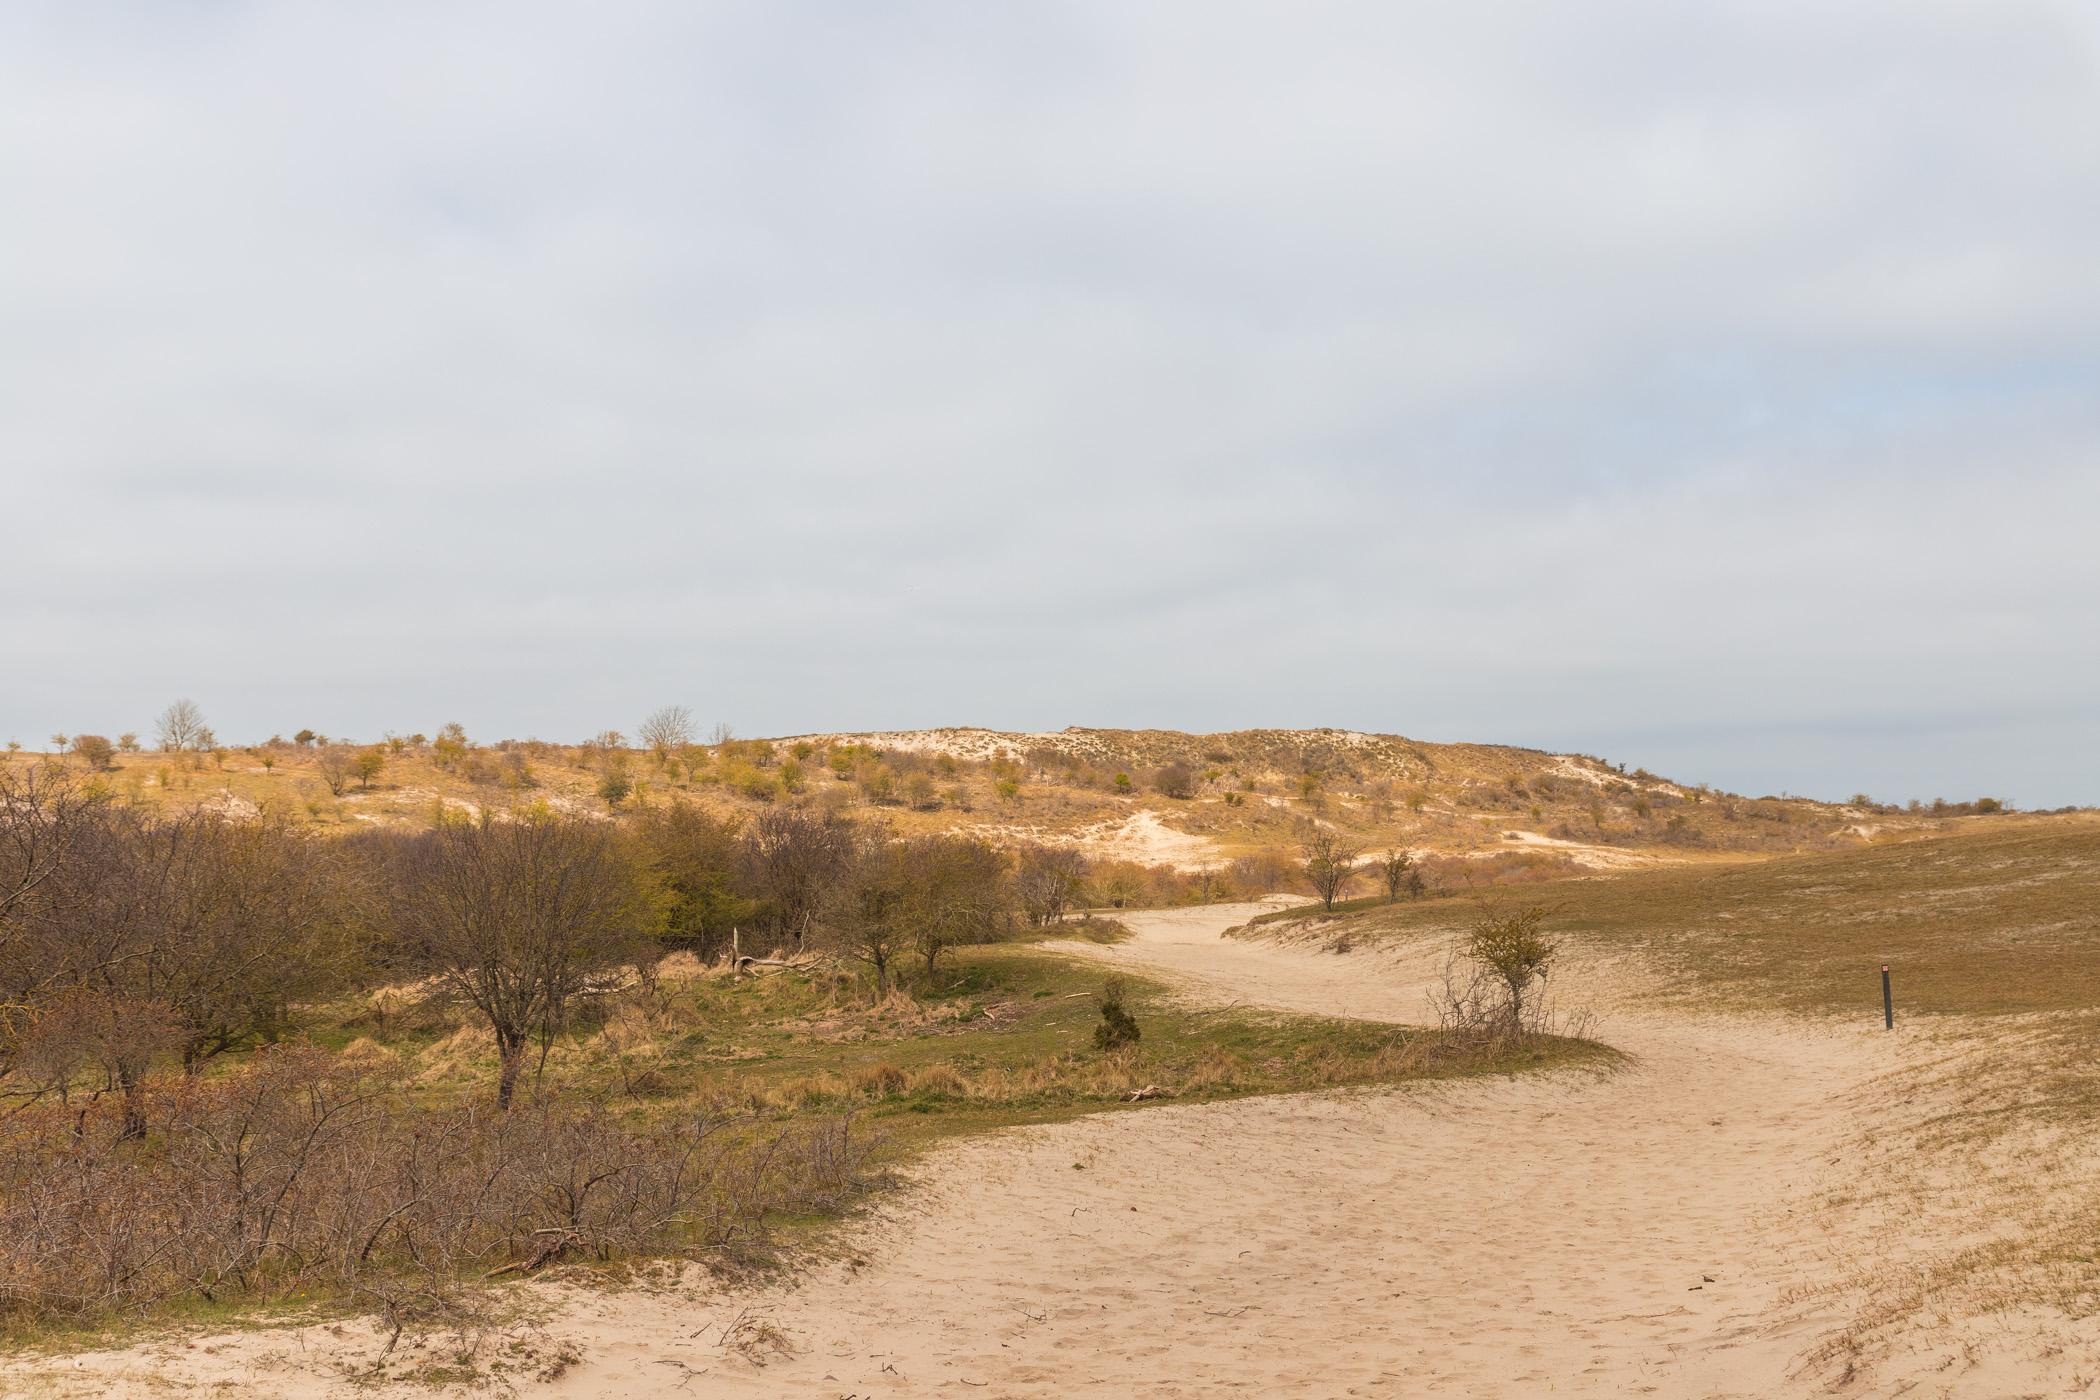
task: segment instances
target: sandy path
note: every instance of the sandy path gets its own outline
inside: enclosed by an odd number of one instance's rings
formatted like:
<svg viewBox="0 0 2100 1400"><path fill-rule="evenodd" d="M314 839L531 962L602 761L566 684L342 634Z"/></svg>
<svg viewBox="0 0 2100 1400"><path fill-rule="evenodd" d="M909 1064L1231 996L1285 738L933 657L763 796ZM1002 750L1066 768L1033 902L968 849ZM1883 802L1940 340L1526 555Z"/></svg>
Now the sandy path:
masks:
<svg viewBox="0 0 2100 1400"><path fill-rule="evenodd" d="M1818 1390L1792 1363L1830 1319L1780 1306L1781 1292L1812 1266L1806 1229L1790 1215L1837 1152L1846 1091L1888 1051L1869 1035L1666 1018L1640 1011L1624 970L1574 967L1562 998L1608 1008L1604 1037L1637 1056L1631 1068L1150 1109L1004 1134L943 1150L863 1234L861 1261L823 1267L800 1284L727 1297L702 1285L656 1293L550 1291L549 1335L576 1343L583 1360L557 1380L524 1382L524 1393L579 1397L1254 1394L1777 1396ZM1259 905L1127 915L1134 940L1087 954L1160 974L1203 1000L1421 1022L1432 957L1330 955L1219 937ZM309 1327L78 1356L14 1372L33 1394L347 1394L329 1367L369 1341ZM722 1340L739 1318L775 1329L784 1346L731 1350Z"/></svg>

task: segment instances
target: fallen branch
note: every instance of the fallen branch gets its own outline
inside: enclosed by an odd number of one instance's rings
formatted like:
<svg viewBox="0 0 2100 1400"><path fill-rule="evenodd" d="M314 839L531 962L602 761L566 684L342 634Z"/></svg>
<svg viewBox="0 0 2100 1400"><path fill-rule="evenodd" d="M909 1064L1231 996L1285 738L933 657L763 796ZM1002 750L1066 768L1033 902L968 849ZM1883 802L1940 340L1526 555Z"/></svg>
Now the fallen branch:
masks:
<svg viewBox="0 0 2100 1400"><path fill-rule="evenodd" d="M491 1280L512 1272L533 1273L562 1253L572 1244L581 1243L583 1236L578 1232L565 1226L534 1231L534 1237L546 1236L529 1260L504 1265L485 1274L483 1278Z"/></svg>
<svg viewBox="0 0 2100 1400"><path fill-rule="evenodd" d="M784 959L767 958L745 955L735 959L734 968L737 975L760 968L774 968L804 971L815 965L815 958L809 957Z"/></svg>

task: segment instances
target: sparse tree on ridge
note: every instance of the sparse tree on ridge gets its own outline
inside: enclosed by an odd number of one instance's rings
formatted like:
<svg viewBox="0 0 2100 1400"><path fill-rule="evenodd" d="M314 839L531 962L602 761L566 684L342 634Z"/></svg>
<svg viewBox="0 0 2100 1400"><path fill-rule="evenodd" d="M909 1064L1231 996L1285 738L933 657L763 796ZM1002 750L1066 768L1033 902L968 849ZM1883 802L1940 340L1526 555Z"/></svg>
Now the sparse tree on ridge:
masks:
<svg viewBox="0 0 2100 1400"><path fill-rule="evenodd" d="M378 777L386 766L386 754L381 748L374 747L363 750L357 754L352 766L362 788L369 789L374 779Z"/></svg>
<svg viewBox="0 0 2100 1400"><path fill-rule="evenodd" d="M156 720L156 730L161 748L168 752L178 752L206 747L210 731L201 710L191 699L181 698L170 704Z"/></svg>
<svg viewBox="0 0 2100 1400"><path fill-rule="evenodd" d="M645 718L638 730L638 734L644 745L649 748L660 762L666 761L672 753L691 742L694 730L690 712L683 705L669 705L655 711Z"/></svg>
<svg viewBox="0 0 2100 1400"><path fill-rule="evenodd" d="M109 771L114 765L115 746L105 736L90 734L72 735L70 746L73 753L87 763L90 768L97 771Z"/></svg>
<svg viewBox="0 0 2100 1400"><path fill-rule="evenodd" d="M332 795L339 797L343 795L349 781L356 771L355 758L351 750L340 746L331 746L320 749L315 756L315 769Z"/></svg>

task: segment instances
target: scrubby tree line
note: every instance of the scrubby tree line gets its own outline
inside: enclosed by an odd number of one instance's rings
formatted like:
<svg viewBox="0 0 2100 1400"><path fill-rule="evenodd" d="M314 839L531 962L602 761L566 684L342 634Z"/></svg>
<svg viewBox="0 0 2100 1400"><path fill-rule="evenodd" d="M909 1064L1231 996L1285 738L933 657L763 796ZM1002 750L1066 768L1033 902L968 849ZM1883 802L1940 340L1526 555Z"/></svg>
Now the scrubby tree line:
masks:
<svg viewBox="0 0 2100 1400"><path fill-rule="evenodd" d="M715 962L733 951L841 957L866 967L879 995L909 968L931 977L948 949L1056 923L1079 905L1145 903L1222 879L1216 873L1182 876L1038 845L1006 850L965 834L903 834L829 810L776 808L740 820L674 801L614 822L529 803L507 813L443 814L428 831L373 829L334 838L279 819L126 805L57 763L0 765L0 1088L21 1097L113 1096L129 1104L129 1130L145 1132L143 1082L156 1064L198 1072L217 1056L286 1039L302 1005L357 987L435 977L487 1024L498 1046L498 1105L509 1106L525 1070L593 999L652 971L670 950Z"/></svg>

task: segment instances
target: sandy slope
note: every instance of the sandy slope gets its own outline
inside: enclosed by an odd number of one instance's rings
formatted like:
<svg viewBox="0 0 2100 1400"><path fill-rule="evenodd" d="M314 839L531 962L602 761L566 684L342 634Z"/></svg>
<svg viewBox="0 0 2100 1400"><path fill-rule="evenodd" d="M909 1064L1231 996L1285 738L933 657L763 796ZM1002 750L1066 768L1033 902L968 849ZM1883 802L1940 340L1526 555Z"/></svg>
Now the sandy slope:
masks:
<svg viewBox="0 0 2100 1400"><path fill-rule="evenodd" d="M1145 1394L1777 1396L1817 1390L1793 1362L1833 1318L1781 1303L1785 1290L1827 1266L1797 1206L1840 1160L1847 1091L1894 1049L1876 1035L1661 1017L1632 1009L1624 970L1575 967L1560 995L1605 1009L1604 1037L1637 1056L1631 1067L1365 1092L1146 1109L1005 1134L943 1150L866 1234L862 1261L825 1267L799 1285L728 1297L697 1285L659 1293L551 1293L550 1337L576 1343L582 1363L527 1393L585 1397L667 1394L825 1396ZM1433 959L1340 956L1220 938L1255 905L1133 915L1134 941L1090 955L1146 966L1203 999L1420 1022ZM326 1395L348 1390L330 1369L370 1343L362 1334L305 1329L70 1358L13 1374L49 1394L167 1394L219 1389L257 1395Z"/></svg>

